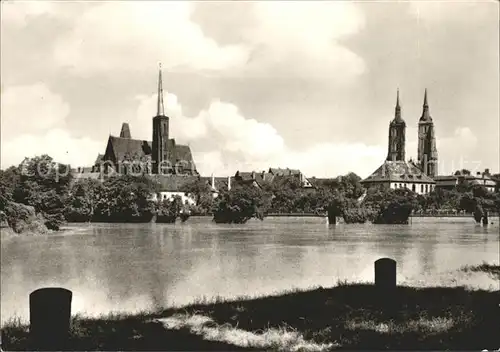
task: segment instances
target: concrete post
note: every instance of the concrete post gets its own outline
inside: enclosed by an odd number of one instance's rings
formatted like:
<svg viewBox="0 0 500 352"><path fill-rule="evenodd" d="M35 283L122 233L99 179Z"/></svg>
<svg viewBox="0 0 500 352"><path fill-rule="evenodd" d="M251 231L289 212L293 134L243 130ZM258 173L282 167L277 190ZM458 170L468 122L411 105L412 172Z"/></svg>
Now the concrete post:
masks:
<svg viewBox="0 0 500 352"><path fill-rule="evenodd" d="M31 349L40 351L47 350L63 350L67 348L67 343L69 335L71 311L72 292L63 288L51 287L53 288L43 288L36 290L31 293L29 298L30 308L30 339Z"/></svg>
<svg viewBox="0 0 500 352"><path fill-rule="evenodd" d="M375 261L375 286L380 289L384 291L388 291L396 288L396 261L392 259L388 258L382 258Z"/></svg>

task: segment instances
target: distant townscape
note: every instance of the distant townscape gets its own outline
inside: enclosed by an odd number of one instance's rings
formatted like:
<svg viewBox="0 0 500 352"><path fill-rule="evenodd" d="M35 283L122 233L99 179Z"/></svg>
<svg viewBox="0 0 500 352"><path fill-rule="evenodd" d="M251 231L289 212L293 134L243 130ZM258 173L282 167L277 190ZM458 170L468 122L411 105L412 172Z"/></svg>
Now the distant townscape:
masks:
<svg viewBox="0 0 500 352"><path fill-rule="evenodd" d="M208 184L215 193L222 189L230 189L232 183L252 183L257 187L262 187L263 182L271 182L277 177L297 178L303 188L312 188L325 180L305 176L300 170L270 166L267 171L237 170L232 177L219 177L215 175L200 175L197 170L191 149L188 145L177 144L170 134L170 118L165 115L163 92L162 72L160 67L158 78L157 107L156 115L152 119L152 141L133 139L129 123L123 122L119 136L109 136L104 153L97 156L93 166L73 168L77 179L91 178L96 180L112 174L151 175L161 186L160 191L154 195L154 199L172 199L177 196L182 198L184 202L194 204L195 199L182 191L184 186L196 180L200 180ZM406 123L403 119L398 88L397 94L394 119L389 123L387 159L374 172L360 183L367 188L381 186L391 189L406 188L418 194L427 194L437 188L451 190L460 184L481 185L491 192L495 190L498 179L493 179L488 169L474 174L465 169L450 175L438 175L438 153L436 145L436 134L433 120L430 113L427 88L424 93L422 114L418 121L418 143L417 160L406 160Z"/></svg>
<svg viewBox="0 0 500 352"><path fill-rule="evenodd" d="M308 177L300 170L272 165L265 171L236 170L233 176L202 175L198 172L190 145L180 145L170 133L170 119L164 111L162 72L160 67L158 75L157 109L152 121L152 141L135 139L128 123L123 122L119 136L110 135L103 153L98 155L93 166L72 168L59 163L48 155L26 158L19 166L0 171L0 223L15 233L58 230L64 222L154 222L174 223L179 217L184 223L191 215L210 215L217 223L244 223L253 218L262 219L270 214L285 216L299 215L328 217L328 223L335 224L339 218L347 223L408 224L411 216L434 216L444 214L474 216L476 222L489 225L488 217L498 213L500 206L499 175L490 175L489 169L474 173L467 169L457 170L452 175L438 175L438 155L434 123L431 117L427 89L424 93L422 113L418 121L418 141L417 160L406 160L406 123L403 119L398 88L394 118L389 124L387 157L373 173L364 179L353 173L325 178Z"/></svg>

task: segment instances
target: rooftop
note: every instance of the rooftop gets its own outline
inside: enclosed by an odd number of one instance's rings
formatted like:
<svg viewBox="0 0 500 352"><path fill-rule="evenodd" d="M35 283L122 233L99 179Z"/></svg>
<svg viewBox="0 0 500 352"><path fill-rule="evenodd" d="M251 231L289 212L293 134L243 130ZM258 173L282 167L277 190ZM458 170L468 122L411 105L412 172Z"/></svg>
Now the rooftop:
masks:
<svg viewBox="0 0 500 352"><path fill-rule="evenodd" d="M436 183L433 179L423 173L413 162L397 161L385 161L381 166L365 179L361 181L362 183L375 182L393 182L416 183Z"/></svg>

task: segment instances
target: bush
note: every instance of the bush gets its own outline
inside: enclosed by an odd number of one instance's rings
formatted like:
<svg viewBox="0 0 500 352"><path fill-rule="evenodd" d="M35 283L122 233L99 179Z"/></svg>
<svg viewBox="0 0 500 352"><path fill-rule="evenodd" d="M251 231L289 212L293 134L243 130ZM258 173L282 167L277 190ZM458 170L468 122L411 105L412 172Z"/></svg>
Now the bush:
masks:
<svg viewBox="0 0 500 352"><path fill-rule="evenodd" d="M221 194L217 197L214 212L214 216L213 220L217 223L246 223L250 218L264 219L264 215L269 207L271 199L270 195L258 188L252 185L245 186L237 186L228 191Z"/></svg>
<svg viewBox="0 0 500 352"><path fill-rule="evenodd" d="M28 232L42 234L47 232L47 227L45 224L47 221L41 215L36 213L34 207L21 204L13 202L8 202L5 207L4 217L8 225L14 232L18 234Z"/></svg>
<svg viewBox="0 0 500 352"><path fill-rule="evenodd" d="M176 196L171 200L169 199L160 201L157 203L156 218L156 222L162 223L174 223L179 216L183 207L182 202L182 197Z"/></svg>
<svg viewBox="0 0 500 352"><path fill-rule="evenodd" d="M415 193L407 189L383 189L369 189L367 195L363 202L363 206L369 209L369 216L371 217L371 221L376 224L407 224L412 211L418 207L418 201Z"/></svg>

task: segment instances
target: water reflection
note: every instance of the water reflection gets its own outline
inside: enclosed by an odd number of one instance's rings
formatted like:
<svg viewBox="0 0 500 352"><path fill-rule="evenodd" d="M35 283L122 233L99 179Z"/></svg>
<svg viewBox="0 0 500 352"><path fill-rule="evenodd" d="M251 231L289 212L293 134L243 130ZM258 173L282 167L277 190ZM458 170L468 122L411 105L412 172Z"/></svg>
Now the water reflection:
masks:
<svg viewBox="0 0 500 352"><path fill-rule="evenodd" d="M252 221L245 225L216 225L206 218L191 218L186 224L103 224L72 226L63 235L12 239L1 242L1 317L3 321L14 315L26 318L28 314L28 296L31 291L42 286L61 285L74 291L73 311L89 314L100 314L115 310L133 311L172 304L186 304L200 297L222 296L227 297L256 294L267 294L289 289L334 285L338 280L373 281L373 261L383 256L391 257L397 260L399 281L404 283L429 285L446 284L451 272L466 264L477 264L483 261L498 262L499 234L498 224L486 228L475 225L471 219L414 219L411 226L347 225L325 226L325 220L312 218L271 218L264 221ZM482 275L475 283L490 285L492 280Z"/></svg>

